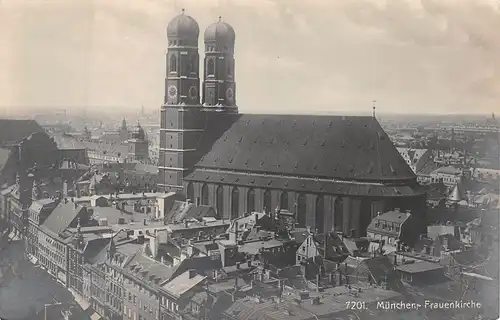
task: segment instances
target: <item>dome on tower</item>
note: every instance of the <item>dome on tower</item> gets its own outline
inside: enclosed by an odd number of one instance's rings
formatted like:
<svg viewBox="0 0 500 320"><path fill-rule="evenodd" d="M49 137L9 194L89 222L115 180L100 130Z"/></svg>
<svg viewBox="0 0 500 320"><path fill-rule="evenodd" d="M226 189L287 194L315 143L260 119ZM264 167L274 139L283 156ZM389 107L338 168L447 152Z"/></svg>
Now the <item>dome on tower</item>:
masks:
<svg viewBox="0 0 500 320"><path fill-rule="evenodd" d="M167 27L167 37L170 38L193 39L198 39L199 35L199 26L195 19L190 16L185 14L183 9L181 14L172 19L169 23Z"/></svg>
<svg viewBox="0 0 500 320"><path fill-rule="evenodd" d="M213 42L215 43L230 44L234 44L235 40L235 31L231 25L223 21L220 16L218 21L212 24L205 30L204 37L204 42L207 43Z"/></svg>
<svg viewBox="0 0 500 320"><path fill-rule="evenodd" d="M134 126L134 127L131 133L132 138L135 139L140 140L144 140L145 138L145 134L144 130L141 126L139 122Z"/></svg>

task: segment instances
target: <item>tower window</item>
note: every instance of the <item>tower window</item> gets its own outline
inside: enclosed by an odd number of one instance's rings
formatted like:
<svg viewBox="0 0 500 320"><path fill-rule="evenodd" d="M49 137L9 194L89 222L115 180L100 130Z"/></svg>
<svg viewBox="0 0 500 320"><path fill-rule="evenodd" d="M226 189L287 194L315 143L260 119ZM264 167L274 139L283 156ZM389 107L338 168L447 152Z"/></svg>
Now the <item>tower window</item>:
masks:
<svg viewBox="0 0 500 320"><path fill-rule="evenodd" d="M214 76L215 70L215 64L213 59L209 59L207 63L207 75L212 76Z"/></svg>
<svg viewBox="0 0 500 320"><path fill-rule="evenodd" d="M177 58L175 54L171 55L169 63L169 71L172 72L177 72Z"/></svg>
<svg viewBox="0 0 500 320"><path fill-rule="evenodd" d="M196 68L195 70L196 62L196 57L194 54L190 56L188 68L188 72L191 73L196 73Z"/></svg>

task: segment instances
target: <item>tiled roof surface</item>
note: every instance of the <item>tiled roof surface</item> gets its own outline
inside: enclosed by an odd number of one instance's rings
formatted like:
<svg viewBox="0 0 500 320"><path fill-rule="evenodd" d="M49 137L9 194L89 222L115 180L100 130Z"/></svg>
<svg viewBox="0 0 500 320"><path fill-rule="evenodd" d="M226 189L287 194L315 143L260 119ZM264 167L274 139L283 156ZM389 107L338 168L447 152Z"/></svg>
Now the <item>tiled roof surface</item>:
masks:
<svg viewBox="0 0 500 320"><path fill-rule="evenodd" d="M211 183L231 184L255 188L262 188L292 190L332 194L337 194L357 196L389 197L408 196L413 196L425 193L424 189L416 185L396 185L392 186L373 183L354 183L347 181L333 181L319 180L312 178L286 177L269 175L250 174L213 170L197 169L187 176L184 180Z"/></svg>
<svg viewBox="0 0 500 320"><path fill-rule="evenodd" d="M18 142L31 134L41 132L45 132L43 128L34 120L22 120L4 119L0 119L0 145L11 144Z"/></svg>
<svg viewBox="0 0 500 320"><path fill-rule="evenodd" d="M185 201L174 201L174 204L171 210L165 216L165 223L171 223L180 222L184 220L193 218L198 219L205 217L215 217L215 212L212 207L203 205L197 206L192 203L188 203Z"/></svg>
<svg viewBox="0 0 500 320"><path fill-rule="evenodd" d="M51 231L57 234L68 228L73 221L82 210L85 210L85 208L77 205L75 209L75 203L70 202L66 203L60 203L53 211L47 219L42 225L47 228Z"/></svg>
<svg viewBox="0 0 500 320"><path fill-rule="evenodd" d="M124 267L127 273L143 280L148 283L155 285L158 285L167 280L171 278L175 270L175 269L168 266L150 258L145 256L142 249L134 255Z"/></svg>
<svg viewBox="0 0 500 320"><path fill-rule="evenodd" d="M248 115L243 115L228 117L228 121L236 121L216 141L209 152L198 162L197 167L227 169L231 170L285 174L293 173L299 176L334 178L350 180L379 181L409 180L416 178L413 173L376 120L370 117L321 116L299 115Z"/></svg>
<svg viewBox="0 0 500 320"><path fill-rule="evenodd" d="M8 163L11 156L11 151L8 149L4 148L0 148L0 173Z"/></svg>
<svg viewBox="0 0 500 320"><path fill-rule="evenodd" d="M180 297L187 292L199 284L206 279L206 277L198 274L192 270L188 270L176 277L169 282L162 286L163 289L170 293L175 295L176 297Z"/></svg>

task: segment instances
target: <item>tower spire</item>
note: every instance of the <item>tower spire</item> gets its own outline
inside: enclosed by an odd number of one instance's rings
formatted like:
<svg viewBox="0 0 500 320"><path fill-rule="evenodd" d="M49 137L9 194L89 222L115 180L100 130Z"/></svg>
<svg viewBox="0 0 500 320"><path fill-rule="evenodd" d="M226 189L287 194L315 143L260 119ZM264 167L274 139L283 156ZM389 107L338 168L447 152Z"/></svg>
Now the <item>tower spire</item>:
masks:
<svg viewBox="0 0 500 320"><path fill-rule="evenodd" d="M373 118L376 118L376 100L373 100L372 109L372 114Z"/></svg>

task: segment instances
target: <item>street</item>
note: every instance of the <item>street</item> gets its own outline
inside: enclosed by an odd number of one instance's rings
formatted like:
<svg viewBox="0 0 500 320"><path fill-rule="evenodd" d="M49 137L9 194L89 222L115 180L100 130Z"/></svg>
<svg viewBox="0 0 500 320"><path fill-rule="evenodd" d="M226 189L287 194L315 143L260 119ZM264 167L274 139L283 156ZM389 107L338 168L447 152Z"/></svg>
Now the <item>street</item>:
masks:
<svg viewBox="0 0 500 320"><path fill-rule="evenodd" d="M25 320L32 319L34 314L43 310L45 304L52 304L56 302L68 302L73 300L71 293L55 281L43 270L33 265L24 258L24 245L22 241L14 241L7 245L2 244L0 254L0 318L12 320Z"/></svg>

